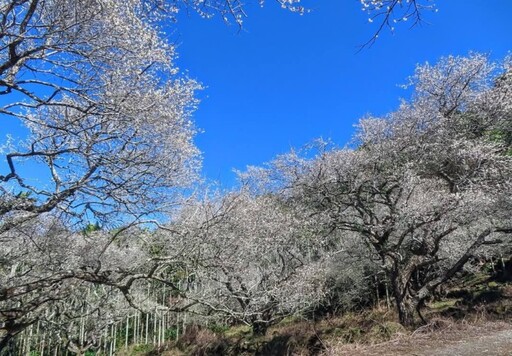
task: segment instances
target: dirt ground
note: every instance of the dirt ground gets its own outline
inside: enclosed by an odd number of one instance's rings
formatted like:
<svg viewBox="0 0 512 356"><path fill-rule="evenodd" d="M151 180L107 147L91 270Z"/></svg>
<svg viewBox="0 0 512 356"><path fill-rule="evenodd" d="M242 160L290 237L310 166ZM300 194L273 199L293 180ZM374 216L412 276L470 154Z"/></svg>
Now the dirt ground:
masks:
<svg viewBox="0 0 512 356"><path fill-rule="evenodd" d="M512 356L512 323L495 322L478 325L455 325L449 324L436 326L437 330L418 329L411 335L398 336L396 339L383 343L369 346L365 345L332 345L330 350L325 354L330 356L339 355L362 356L393 356L397 355L420 356L478 356L482 355L505 356Z"/></svg>

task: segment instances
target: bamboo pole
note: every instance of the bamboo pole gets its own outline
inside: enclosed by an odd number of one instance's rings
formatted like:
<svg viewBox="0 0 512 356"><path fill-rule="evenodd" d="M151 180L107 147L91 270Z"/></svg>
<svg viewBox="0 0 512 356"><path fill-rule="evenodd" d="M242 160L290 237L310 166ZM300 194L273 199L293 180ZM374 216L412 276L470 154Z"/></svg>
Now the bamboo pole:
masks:
<svg viewBox="0 0 512 356"><path fill-rule="evenodd" d="M129 328L129 316L127 316L126 319L125 337L125 347L127 350L128 346L128 338L129 334L128 336Z"/></svg>
<svg viewBox="0 0 512 356"><path fill-rule="evenodd" d="M148 340L149 318L149 313L146 314L145 332L145 344L148 344Z"/></svg>
<svg viewBox="0 0 512 356"><path fill-rule="evenodd" d="M156 339L157 323L157 311L155 310L153 322L153 345L157 344L156 343Z"/></svg>
<svg viewBox="0 0 512 356"><path fill-rule="evenodd" d="M115 324L114 327L114 341L113 352L115 355L117 343L117 324Z"/></svg>

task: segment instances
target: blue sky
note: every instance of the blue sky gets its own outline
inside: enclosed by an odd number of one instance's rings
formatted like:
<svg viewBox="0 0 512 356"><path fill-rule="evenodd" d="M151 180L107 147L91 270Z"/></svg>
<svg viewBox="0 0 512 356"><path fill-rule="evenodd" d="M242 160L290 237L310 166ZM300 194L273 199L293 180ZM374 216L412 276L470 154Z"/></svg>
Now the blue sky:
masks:
<svg viewBox="0 0 512 356"><path fill-rule="evenodd" d="M248 17L241 32L236 25L227 26L220 18L202 19L195 13L181 13L171 40L177 44L179 56L176 63L192 77L202 82L207 88L200 93L201 104L193 119L202 133L197 136L196 143L203 153L203 174L208 179L218 181L227 188L235 182L234 169L242 170L248 165L260 165L293 147L300 147L319 137L330 138L339 145L344 145L352 136L357 119L369 113L379 115L396 109L400 97L407 97L407 92L397 86L406 82L406 77L412 74L417 63L434 62L440 57L451 54L464 55L471 51L485 52L497 59L503 58L512 48L512 0L438 0L438 13L426 14L425 20L430 23L410 29L408 23L398 26L394 35L386 30L371 48L358 52L358 46L368 40L375 30L375 24L370 24L358 0L303 0L313 11L303 16L282 10L273 0L268 0L264 8L249 4L247 8ZM24 132L14 120L4 120L0 130L1 141L9 131L20 137ZM31 166L34 175L39 177L36 166ZM4 173L6 166L2 159L0 167Z"/></svg>
<svg viewBox="0 0 512 356"><path fill-rule="evenodd" d="M303 3L309 5L313 12L302 16L286 12L271 0L267 0L264 8L249 5L243 30L239 32L235 25L227 26L219 17L206 21L193 14L181 15L172 38L178 45L178 66L208 87L200 94L202 101L195 115L197 126L203 130L196 141L204 156L204 175L229 187L234 181L233 168L242 169L248 165L260 165L292 147L300 147L318 137L331 138L339 145L343 145L350 139L357 119L366 114L384 114L396 108L400 97L407 97L407 92L397 86L406 82L406 77L412 74L417 63L434 62L440 57L451 54L464 55L471 51L489 53L492 58L501 59L512 49L512 0L437 0L438 13L426 14L424 24L410 29L407 23L398 25L394 35L385 31L373 46L357 53L359 45L369 39L376 27L368 22L366 14L360 10L360 2L355 0L311 0Z"/></svg>

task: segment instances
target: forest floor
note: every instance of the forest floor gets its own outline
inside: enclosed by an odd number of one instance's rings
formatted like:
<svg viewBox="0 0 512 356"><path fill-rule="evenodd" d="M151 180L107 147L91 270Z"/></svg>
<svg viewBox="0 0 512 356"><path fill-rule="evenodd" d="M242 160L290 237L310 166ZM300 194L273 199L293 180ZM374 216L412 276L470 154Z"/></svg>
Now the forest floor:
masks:
<svg viewBox="0 0 512 356"><path fill-rule="evenodd" d="M331 347L326 351L324 355L379 356L396 356L400 355L419 356L477 356L481 355L508 356L512 355L512 324L503 322L488 322L478 325L470 325L450 324L435 331L427 332L419 330L409 335L405 335L383 343L372 345L345 344Z"/></svg>
<svg viewBox="0 0 512 356"><path fill-rule="evenodd" d="M460 322L444 319L436 319L430 324L414 331L406 330L393 334L389 340L370 344L366 338L356 342L348 343L343 337L322 340L322 336L316 335L322 344L320 348L312 348L312 341L317 339L313 336L309 338L309 342L303 344L297 336L281 339L282 335L276 336L269 342L262 344L252 352L221 348L204 348L200 350L196 349L192 352L173 348L160 352L150 353L145 355L181 356L190 355L246 355L269 356L375 356L479 356L483 355L496 356L512 356L512 323L503 321ZM209 340L209 345L213 346L213 340Z"/></svg>
<svg viewBox="0 0 512 356"><path fill-rule="evenodd" d="M144 355L149 356L223 355L270 356L335 356L339 355L362 356L389 356L394 355L429 356L445 355L450 356L470 356L485 355L512 356L512 283L498 283L483 275L470 279L446 293L444 297L430 302L424 309L424 317L430 321L426 325L413 329L408 329L399 324L394 309L387 303L382 303L374 307L332 316L305 319L296 317L288 317L270 328L264 337L252 335L251 329L244 325L225 327L212 325L208 328L193 326L188 327L178 341L172 342L147 352L137 352L133 349L118 354L122 356Z"/></svg>
<svg viewBox="0 0 512 356"><path fill-rule="evenodd" d="M376 317L373 323L366 326L360 323L361 327L347 325L361 320L335 318L314 323L302 322L292 322L288 325L274 329L263 339L238 338L238 342L216 339L200 331L191 338L187 344L178 345L178 348L172 347L161 353L153 353L152 355L180 356L189 355L245 355L268 356L344 356L406 356L478 356L483 355L512 356L512 320L492 320L486 316L479 320L455 320L447 318L434 318L430 323L415 330L406 330L394 321L384 321L377 318L385 314L374 312L363 317Z"/></svg>

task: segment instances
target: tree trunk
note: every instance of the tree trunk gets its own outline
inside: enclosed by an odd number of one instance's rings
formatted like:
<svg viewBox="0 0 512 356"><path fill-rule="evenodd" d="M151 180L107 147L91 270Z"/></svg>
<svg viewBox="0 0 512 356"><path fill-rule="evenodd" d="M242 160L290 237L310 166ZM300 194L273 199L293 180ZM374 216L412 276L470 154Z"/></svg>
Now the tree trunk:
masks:
<svg viewBox="0 0 512 356"><path fill-rule="evenodd" d="M417 309L413 298L405 297L398 301L395 297L396 302L399 319L400 324L406 327L415 325L414 315Z"/></svg>
<svg viewBox="0 0 512 356"><path fill-rule="evenodd" d="M258 320L259 321L254 321L251 326L252 326L253 335L256 336L263 336L265 335L268 328L268 323Z"/></svg>
<svg viewBox="0 0 512 356"><path fill-rule="evenodd" d="M400 324L406 327L412 326L415 324L414 315L417 309L418 303L419 301L410 294L408 288L408 284L409 278L405 277L401 274L397 270L387 272L391 283L393 297L395 301L396 307L398 314Z"/></svg>

